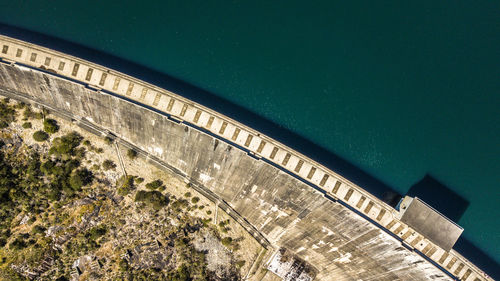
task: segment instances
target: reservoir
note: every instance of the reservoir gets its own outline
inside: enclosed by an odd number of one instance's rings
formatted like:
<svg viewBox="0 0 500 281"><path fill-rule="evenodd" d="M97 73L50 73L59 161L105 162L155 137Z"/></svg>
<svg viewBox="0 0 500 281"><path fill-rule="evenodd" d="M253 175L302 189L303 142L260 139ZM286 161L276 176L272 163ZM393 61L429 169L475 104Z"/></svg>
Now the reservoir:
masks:
<svg viewBox="0 0 500 281"><path fill-rule="evenodd" d="M377 191L388 188L402 195L410 191L429 189L431 205L441 211L460 198L460 212L450 213L465 230L455 248L472 261L483 257L491 265L500 261L500 50L500 3L460 1L447 2L423 1L412 3L355 1L351 2L317 1L311 4L300 1L245 2L240 1L184 1L179 3L123 1L116 5L99 1L71 2L70 1L5 2L0 11L0 22L62 39L102 52L102 56L112 55L203 89L196 97L200 102L223 110L225 103L241 106L241 116L236 112L225 112L230 116L260 130L331 167L368 190ZM476 254L475 246L485 255Z"/></svg>

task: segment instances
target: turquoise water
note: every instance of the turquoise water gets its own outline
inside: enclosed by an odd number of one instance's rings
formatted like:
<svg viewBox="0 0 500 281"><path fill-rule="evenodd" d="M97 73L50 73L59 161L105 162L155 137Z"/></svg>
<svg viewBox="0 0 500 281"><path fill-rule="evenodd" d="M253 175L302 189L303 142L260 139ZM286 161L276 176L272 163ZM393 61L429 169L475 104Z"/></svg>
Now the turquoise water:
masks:
<svg viewBox="0 0 500 281"><path fill-rule="evenodd" d="M250 1L187 1L156 3L145 1L122 1L119 5L98 1L4 1L0 10L0 22L55 36L118 56L188 82L252 111L306 138L356 166L402 194L427 174L471 202L458 223L465 228L464 236L499 263L500 253L500 7L499 1L416 1L412 4L401 1L350 1L305 3L301 1Z"/></svg>

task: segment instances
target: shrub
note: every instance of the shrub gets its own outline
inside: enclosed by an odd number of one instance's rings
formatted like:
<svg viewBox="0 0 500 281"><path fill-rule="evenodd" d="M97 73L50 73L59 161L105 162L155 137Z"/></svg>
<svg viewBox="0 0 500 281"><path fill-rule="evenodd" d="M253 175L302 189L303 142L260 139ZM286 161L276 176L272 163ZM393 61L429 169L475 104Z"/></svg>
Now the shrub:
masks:
<svg viewBox="0 0 500 281"><path fill-rule="evenodd" d="M230 237L226 237L222 239L221 242L224 246L229 247L233 241L234 240Z"/></svg>
<svg viewBox="0 0 500 281"><path fill-rule="evenodd" d="M191 197L191 193L189 192L187 192L183 195L186 197Z"/></svg>
<svg viewBox="0 0 500 281"><path fill-rule="evenodd" d="M100 225L90 229L85 235L88 238L94 241L98 239L100 237L106 234L107 230L106 226L104 225Z"/></svg>
<svg viewBox="0 0 500 281"><path fill-rule="evenodd" d="M129 175L125 176L123 176L117 181L118 189L117 191L119 195L125 196L131 192L131 191L134 187L134 177Z"/></svg>
<svg viewBox="0 0 500 281"><path fill-rule="evenodd" d="M193 197L191 200L192 203L195 204L198 202L199 202L200 198L198 197Z"/></svg>
<svg viewBox="0 0 500 281"><path fill-rule="evenodd" d="M107 136L104 138L105 143L109 145L111 145L113 143L113 139L111 137Z"/></svg>
<svg viewBox="0 0 500 281"><path fill-rule="evenodd" d="M130 157L128 158L132 160L136 158L137 157L137 153L136 151L132 149L128 149L127 154L128 157Z"/></svg>
<svg viewBox="0 0 500 281"><path fill-rule="evenodd" d="M83 169L79 169L73 172L69 180L69 183L72 189L77 191L81 189L81 187L91 183L93 178L93 176L91 172L84 168Z"/></svg>
<svg viewBox="0 0 500 281"><path fill-rule="evenodd" d="M157 191L145 191L141 190L136 193L135 197L135 201L138 202L142 202L153 207L154 209L158 210L162 208L163 207L168 205L169 201L168 197L164 196L161 192Z"/></svg>
<svg viewBox="0 0 500 281"><path fill-rule="evenodd" d="M22 109L27 106L24 102L20 102L18 103L14 106L16 109Z"/></svg>
<svg viewBox="0 0 500 281"><path fill-rule="evenodd" d="M106 160L102 163L102 165L103 169L107 171L108 170L116 168L116 164L112 161L108 159Z"/></svg>
<svg viewBox="0 0 500 281"><path fill-rule="evenodd" d="M86 154L86 151L84 147L80 147L75 149L73 154L76 158L80 159L84 159Z"/></svg>
<svg viewBox="0 0 500 281"><path fill-rule="evenodd" d="M26 247L27 247L27 245L25 241L20 237L17 238L9 244L9 249L16 250L20 250Z"/></svg>
<svg viewBox="0 0 500 281"><path fill-rule="evenodd" d="M245 264L245 260L241 260L239 261L235 263L237 264L235 264L237 268L240 268L244 266Z"/></svg>
<svg viewBox="0 0 500 281"><path fill-rule="evenodd" d="M52 145L51 149L49 150L49 154L65 155L74 155L75 153L75 148L79 146L83 138L83 137L76 132L71 132L64 136L59 138L55 138Z"/></svg>
<svg viewBox="0 0 500 281"><path fill-rule="evenodd" d="M32 123L30 122L26 122L22 124L22 126L24 129L28 129L32 128Z"/></svg>
<svg viewBox="0 0 500 281"><path fill-rule="evenodd" d="M161 185L162 187L163 182L160 180L156 180L146 184L146 188L149 189L153 190L158 189Z"/></svg>
<svg viewBox="0 0 500 281"><path fill-rule="evenodd" d="M144 178L140 177L136 177L135 179L135 183L138 184L142 183L143 181L144 183Z"/></svg>
<svg viewBox="0 0 500 281"><path fill-rule="evenodd" d="M37 112L33 114L33 116L34 118L39 120L43 119L43 113L39 112Z"/></svg>
<svg viewBox="0 0 500 281"><path fill-rule="evenodd" d="M32 232L36 234L41 234L45 232L46 230L46 228L40 225L37 225L33 227Z"/></svg>
<svg viewBox="0 0 500 281"><path fill-rule="evenodd" d="M0 103L0 126L1 128L5 128L9 126L9 123L15 120L16 111L15 110L12 106L10 106L6 103Z"/></svg>
<svg viewBox="0 0 500 281"><path fill-rule="evenodd" d="M49 137L47 133L43 131L36 131L33 135L34 140L38 142L42 142L48 139L48 137Z"/></svg>
<svg viewBox="0 0 500 281"><path fill-rule="evenodd" d="M81 143L84 145L88 147L89 146L91 146L91 144L89 140L85 140Z"/></svg>
<svg viewBox="0 0 500 281"><path fill-rule="evenodd" d="M56 133L59 129L59 127L56 120L52 119L45 119L43 123L44 127L44 131L50 134Z"/></svg>

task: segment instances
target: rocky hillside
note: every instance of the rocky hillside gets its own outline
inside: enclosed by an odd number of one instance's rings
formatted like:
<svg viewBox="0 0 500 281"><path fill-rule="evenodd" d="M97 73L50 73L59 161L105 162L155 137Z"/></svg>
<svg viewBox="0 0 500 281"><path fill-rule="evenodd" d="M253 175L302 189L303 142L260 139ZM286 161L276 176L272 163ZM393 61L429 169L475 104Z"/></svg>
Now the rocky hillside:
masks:
<svg viewBox="0 0 500 281"><path fill-rule="evenodd" d="M70 122L58 119L44 111L38 111L27 105L3 99L0 104L0 280L239 280L250 272L252 262L258 259L261 246L209 201L198 194L182 180L159 170L138 158L135 151L121 148L110 138L97 137L80 129Z"/></svg>

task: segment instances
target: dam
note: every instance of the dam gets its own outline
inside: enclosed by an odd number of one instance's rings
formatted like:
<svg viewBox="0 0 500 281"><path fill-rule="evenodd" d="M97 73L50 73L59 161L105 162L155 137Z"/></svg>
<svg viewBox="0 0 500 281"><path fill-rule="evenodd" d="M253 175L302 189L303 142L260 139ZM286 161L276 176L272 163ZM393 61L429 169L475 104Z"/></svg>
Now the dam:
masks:
<svg viewBox="0 0 500 281"><path fill-rule="evenodd" d="M453 249L443 245L406 223L395 209L335 172L292 149L232 119L174 93L105 67L49 49L0 35L0 94L29 101L65 113L77 122L93 124L132 144L153 157L180 171L190 180L200 184L219 198L250 225L249 231L259 232L253 236L262 237L261 243L268 243L270 251L277 253L282 249L286 249L317 270L316 280L461 280L478 281L493 280Z"/></svg>

